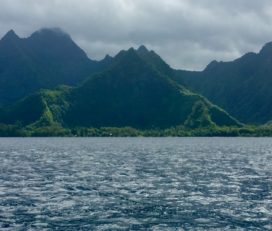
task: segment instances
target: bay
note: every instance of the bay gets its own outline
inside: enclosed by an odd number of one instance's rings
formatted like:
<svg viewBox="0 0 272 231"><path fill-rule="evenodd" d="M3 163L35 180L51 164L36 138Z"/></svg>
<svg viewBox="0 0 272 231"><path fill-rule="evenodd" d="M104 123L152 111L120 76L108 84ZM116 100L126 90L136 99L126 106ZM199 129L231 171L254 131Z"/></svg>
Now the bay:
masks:
<svg viewBox="0 0 272 231"><path fill-rule="evenodd" d="M6 230L272 230L272 139L268 138L0 138L0 230Z"/></svg>

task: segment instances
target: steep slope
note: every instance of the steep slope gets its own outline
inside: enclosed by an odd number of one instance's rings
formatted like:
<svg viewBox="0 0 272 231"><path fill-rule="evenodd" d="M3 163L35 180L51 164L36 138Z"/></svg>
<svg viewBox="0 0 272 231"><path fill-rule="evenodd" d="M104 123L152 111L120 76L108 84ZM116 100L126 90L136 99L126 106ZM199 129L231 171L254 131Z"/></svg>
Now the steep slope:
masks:
<svg viewBox="0 0 272 231"><path fill-rule="evenodd" d="M139 56L147 63L157 70L161 73L168 76L172 76L174 74L174 70L156 53L152 50L151 51L146 48L146 47L142 45L136 51Z"/></svg>
<svg viewBox="0 0 272 231"><path fill-rule="evenodd" d="M90 60L87 56L84 51L79 48L67 34L58 29L43 29L34 33L28 38L22 39L17 36L14 31L9 31L0 41L0 105L11 103L41 88L53 88L60 84L76 85L81 82L89 75L94 72L102 69L109 65L110 61L109 59L99 62Z"/></svg>
<svg viewBox="0 0 272 231"><path fill-rule="evenodd" d="M202 72L195 72L177 71L175 79L184 83L193 90L202 94L214 103L223 108L241 121L247 123L261 124L266 122L272 120L272 93L271 89L272 83L272 43L267 43L258 54L253 53L249 53L236 60L229 62L220 62L214 61L208 65L206 69Z"/></svg>
<svg viewBox="0 0 272 231"><path fill-rule="evenodd" d="M65 112L69 105L65 99L70 92L72 88L65 86L61 86L53 90L41 90L21 100L10 106L0 108L0 124L14 124L18 123L24 126L30 125L38 127L41 126L48 126L55 123L62 124L62 116Z"/></svg>
<svg viewBox="0 0 272 231"><path fill-rule="evenodd" d="M24 113L27 112L28 102L31 97L27 98L9 109L3 109L0 115L0 123L14 123L21 120L24 125L34 124L35 126L48 123L58 123L65 127L120 127L129 126L142 129L155 128L163 128L180 125L192 128L201 127L231 125L239 125L238 122L221 109L213 105L203 97L192 93L182 86L173 81L166 75L158 71L154 66L147 63L137 51L131 48L127 51L122 51L114 58L114 62L109 70L99 74L94 75L80 86L75 88L61 88L54 91L43 91L33 96L40 106L36 108L43 108L39 113L40 116L25 119Z"/></svg>

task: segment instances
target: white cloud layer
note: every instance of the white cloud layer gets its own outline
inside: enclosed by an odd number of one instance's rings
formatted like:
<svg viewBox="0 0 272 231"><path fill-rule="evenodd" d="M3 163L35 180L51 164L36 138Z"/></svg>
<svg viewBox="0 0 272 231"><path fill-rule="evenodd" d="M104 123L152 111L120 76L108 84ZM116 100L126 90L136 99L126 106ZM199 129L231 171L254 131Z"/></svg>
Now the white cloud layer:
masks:
<svg viewBox="0 0 272 231"><path fill-rule="evenodd" d="M59 27L71 35L74 40L85 50L91 59L101 59L107 54L114 55L120 50L145 44L148 48L153 49L159 54L173 67L182 69L201 70L212 60L231 60L249 51L258 51L263 44L272 40L272 0L237 0L233 1L221 0L0 0L0 36L4 35L8 30L13 29L22 37L28 36L33 32L43 27Z"/></svg>

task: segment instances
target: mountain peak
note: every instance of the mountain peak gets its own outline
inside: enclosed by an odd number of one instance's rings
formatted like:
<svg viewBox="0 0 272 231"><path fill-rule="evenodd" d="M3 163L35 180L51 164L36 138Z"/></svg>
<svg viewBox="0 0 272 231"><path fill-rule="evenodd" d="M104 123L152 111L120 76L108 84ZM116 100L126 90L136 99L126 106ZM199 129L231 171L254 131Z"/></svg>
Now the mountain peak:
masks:
<svg viewBox="0 0 272 231"><path fill-rule="evenodd" d="M42 28L39 30L35 32L42 33L51 33L63 35L63 34L67 35L66 32L64 32L61 28L56 27L52 28Z"/></svg>
<svg viewBox="0 0 272 231"><path fill-rule="evenodd" d="M135 53L136 50L132 47L128 49L127 52L131 53Z"/></svg>
<svg viewBox="0 0 272 231"><path fill-rule="evenodd" d="M12 29L8 31L6 35L7 36L13 36L18 37L14 30Z"/></svg>
<svg viewBox="0 0 272 231"><path fill-rule="evenodd" d="M215 60L214 60L208 64L204 70L204 71L208 71L213 69L217 66L219 62Z"/></svg>
<svg viewBox="0 0 272 231"><path fill-rule="evenodd" d="M272 56L272 42L268 42L270 43L266 43L260 51L260 54L265 55L271 54Z"/></svg>
<svg viewBox="0 0 272 231"><path fill-rule="evenodd" d="M136 50L140 53L147 53L150 51L143 45L142 45Z"/></svg>
<svg viewBox="0 0 272 231"><path fill-rule="evenodd" d="M54 38L69 38L70 40L70 36L65 32L62 29L58 28L43 28L35 32L30 36L32 39L35 38L47 38L45 39Z"/></svg>
<svg viewBox="0 0 272 231"><path fill-rule="evenodd" d="M114 59L109 55L107 53L103 59L104 60L109 60Z"/></svg>
<svg viewBox="0 0 272 231"><path fill-rule="evenodd" d="M19 39L18 35L13 31L15 30L10 29L12 30L10 30L6 33L2 39L3 40L15 40Z"/></svg>
<svg viewBox="0 0 272 231"><path fill-rule="evenodd" d="M33 47L38 50L42 51L50 49L51 54L54 54L56 58L57 57L68 57L73 54L73 57L76 57L85 59L87 56L85 52L79 47L78 46L67 33L62 30L58 28L43 28L33 33L27 40L28 43ZM48 56L48 51L46 51L46 52Z"/></svg>
<svg viewBox="0 0 272 231"><path fill-rule="evenodd" d="M120 59L121 58L131 56L138 56L135 49L132 47L127 50L121 50L115 57Z"/></svg>
<svg viewBox="0 0 272 231"><path fill-rule="evenodd" d="M107 54L101 61L101 63L106 64L110 64L113 60L114 58Z"/></svg>

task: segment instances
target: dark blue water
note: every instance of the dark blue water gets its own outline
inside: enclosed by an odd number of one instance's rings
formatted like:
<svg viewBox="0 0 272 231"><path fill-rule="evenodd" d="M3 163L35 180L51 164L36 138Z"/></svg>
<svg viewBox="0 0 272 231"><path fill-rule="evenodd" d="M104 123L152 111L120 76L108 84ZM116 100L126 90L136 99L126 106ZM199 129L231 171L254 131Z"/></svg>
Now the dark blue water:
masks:
<svg viewBox="0 0 272 231"><path fill-rule="evenodd" d="M272 230L272 139L264 138L106 138L44 138L22 139L0 139L0 230Z"/></svg>

